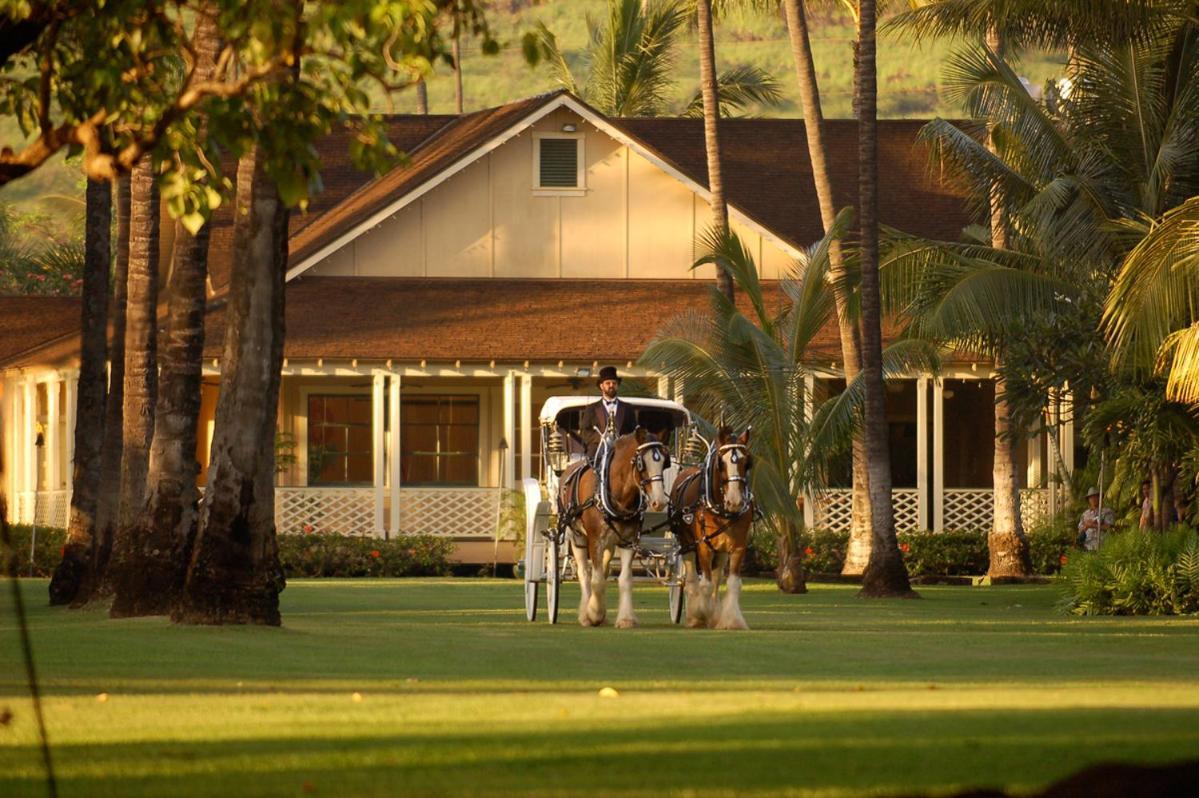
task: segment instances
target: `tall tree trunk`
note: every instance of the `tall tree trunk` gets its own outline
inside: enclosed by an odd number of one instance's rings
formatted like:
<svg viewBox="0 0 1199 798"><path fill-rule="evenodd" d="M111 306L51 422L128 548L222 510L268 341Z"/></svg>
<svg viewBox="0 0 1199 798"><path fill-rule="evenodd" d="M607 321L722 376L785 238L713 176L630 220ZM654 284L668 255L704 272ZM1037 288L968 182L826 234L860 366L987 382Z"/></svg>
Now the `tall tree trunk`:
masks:
<svg viewBox="0 0 1199 798"><path fill-rule="evenodd" d="M125 337L127 325L127 298L130 245L131 183L129 175L121 175L116 184L117 238L115 267L112 275L111 336L109 347L109 370L96 516L96 538L94 550L92 599L103 598L111 591L106 576L115 534L120 491L120 481L123 440L124 377L125 369Z"/></svg>
<svg viewBox="0 0 1199 798"><path fill-rule="evenodd" d="M83 604L88 600L93 584L97 497L99 483L105 412L109 273L112 265L111 242L112 184L88 180L86 189L85 256L82 292L80 372L78 381L70 514L63 556L52 577L49 587L50 605Z"/></svg>
<svg viewBox="0 0 1199 798"><path fill-rule="evenodd" d="M785 0L784 5L805 124L806 139L823 226L826 234L832 229L836 216L831 177L827 163L827 151L824 138L824 122L817 79L803 0ZM852 508L850 536L842 574L860 575L868 564L871 545L871 523L866 452L862 433L858 432L852 441ZM830 270L846 381L847 385L857 377L861 367L859 331L850 314L850 292L846 283L843 252L839 241L832 241L829 248Z"/></svg>
<svg viewBox="0 0 1199 798"><path fill-rule="evenodd" d="M287 213L274 186L263 172L257 147L239 161L234 239L234 261L229 294L221 383L210 460L207 492L182 591L172 609L173 621L210 624L231 623L280 624L278 596L285 584L277 552L274 519L274 440L283 346L283 282L287 253Z"/></svg>
<svg viewBox="0 0 1199 798"><path fill-rule="evenodd" d="M988 537L989 559L988 575L994 577L1026 576L1032 573L1030 553L1022 522L1016 455L1017 431L1013 426L1006 394L1006 383L1002 376L1002 358L996 355L993 473L993 523ZM1000 184L994 183L990 192L990 211L991 245L997 249L1006 249L1008 245L1008 229L1005 200ZM993 25L987 29L986 45L996 57L1003 57L1003 41L999 29ZM993 126L989 126L987 148L997 154Z"/></svg>
<svg viewBox="0 0 1199 798"><path fill-rule="evenodd" d="M862 371L865 397L864 432L869 474L869 490L873 533L870 560L864 572L861 595L875 597L914 596L898 547L894 525L888 432L885 410L885 394L882 369L881 306L879 290L877 112L876 34L876 0L861 0L857 42L858 48L855 78L858 107L859 205L861 260Z"/></svg>
<svg viewBox="0 0 1199 798"><path fill-rule="evenodd" d="M130 568L124 568L114 596L112 615L124 617L169 613L173 596L183 578L182 563L195 529L197 492L195 484L198 471L195 452L200 407L209 226L205 224L194 237L180 222L175 223L172 263L167 290L169 309L164 345L159 357L160 379L148 465L147 501L132 534ZM199 13L192 46L197 58L195 73L198 80L209 80L214 72L219 40L216 15L211 5L204 6Z"/></svg>
<svg viewBox="0 0 1199 798"><path fill-rule="evenodd" d="M697 0L697 13L701 93L703 102L704 133L711 207L713 216L713 226L722 237L729 232L728 214L721 171L721 156L718 125L719 119L719 106L717 89L711 0ZM731 301L734 297L734 286L730 273L718 264L716 271L717 288Z"/></svg>
<svg viewBox="0 0 1199 798"><path fill-rule="evenodd" d="M120 593L124 584L135 578L142 564L136 554L135 530L144 506L149 449L153 434L157 381L157 284L159 245L159 212L157 187L150 158L146 157L134 167L131 176L131 210L127 321L125 349L124 397L120 493L112 556L107 576L114 591ZM120 608L114 605L114 614L120 615Z"/></svg>
<svg viewBox="0 0 1199 798"><path fill-rule="evenodd" d="M425 79L421 78L416 85L417 109L417 114L425 115L429 114L427 85Z"/></svg>
<svg viewBox="0 0 1199 798"><path fill-rule="evenodd" d="M460 115L464 113L464 99L463 80L461 64L461 47L459 34L455 33L452 44L452 55L454 62L455 92L456 113Z"/></svg>

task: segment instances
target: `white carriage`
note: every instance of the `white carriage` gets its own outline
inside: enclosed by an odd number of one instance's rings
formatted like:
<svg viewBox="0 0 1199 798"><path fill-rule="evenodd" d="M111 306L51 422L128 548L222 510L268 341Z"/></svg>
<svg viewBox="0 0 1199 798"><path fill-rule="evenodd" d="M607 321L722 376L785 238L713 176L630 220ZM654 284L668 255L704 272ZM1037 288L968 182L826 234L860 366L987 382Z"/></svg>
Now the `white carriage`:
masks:
<svg viewBox="0 0 1199 798"><path fill-rule="evenodd" d="M536 620L541 585L545 586L547 620L557 623L561 583L572 575L573 563L568 551L567 533L558 523L556 500L561 475L572 462L585 458L580 421L585 407L599 400L597 396L550 397L543 405L539 414L542 459L541 480L526 478L523 483L526 512L524 568L526 616L530 622ZM692 415L683 405L669 400L621 396L620 401L633 410L638 424L658 436L671 450L671 464L664 474L664 487L668 493L676 474L701 452L702 440L696 437ZM667 586L670 618L674 624L680 621L683 609L682 560L678 545L669 529L668 512L645 512L636 552L644 576Z"/></svg>

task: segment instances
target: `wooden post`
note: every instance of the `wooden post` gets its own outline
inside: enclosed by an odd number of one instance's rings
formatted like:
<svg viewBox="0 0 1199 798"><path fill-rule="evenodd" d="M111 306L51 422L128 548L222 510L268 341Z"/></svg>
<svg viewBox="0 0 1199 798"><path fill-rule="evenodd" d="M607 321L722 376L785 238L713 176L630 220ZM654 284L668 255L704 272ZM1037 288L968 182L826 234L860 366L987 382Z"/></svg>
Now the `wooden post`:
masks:
<svg viewBox="0 0 1199 798"><path fill-rule="evenodd" d="M73 471L75 432L77 407L78 370L73 370L67 378L65 386L65 411L66 415L65 432L65 473L64 486L70 490L73 486Z"/></svg>
<svg viewBox="0 0 1199 798"><path fill-rule="evenodd" d="M932 509L932 527L934 531L941 532L944 527L944 439L943 431L944 413L944 385L942 380L938 378L933 382L933 486Z"/></svg>
<svg viewBox="0 0 1199 798"><path fill-rule="evenodd" d="M521 373L520 378L520 433L521 480L533 476L532 449L532 432L533 428L531 391L532 387L532 375L528 373Z"/></svg>
<svg viewBox="0 0 1199 798"><path fill-rule="evenodd" d="M61 380L57 374L53 378L45 383L47 403L47 421L45 427L44 448L46 467L46 485L48 491L58 491L61 487L61 436L59 428L60 419L59 414L59 397Z"/></svg>
<svg viewBox="0 0 1199 798"><path fill-rule="evenodd" d="M372 376L372 449L374 500L374 517L373 534L377 537L382 537L384 533L384 501L385 497L384 442L385 375L377 370Z"/></svg>
<svg viewBox="0 0 1199 798"><path fill-rule="evenodd" d="M390 455L390 520L389 529L391 537L397 537L401 534L400 497L402 457L400 428L401 418L401 377L397 372L389 377Z"/></svg>
<svg viewBox="0 0 1199 798"><path fill-rule="evenodd" d="M917 380L917 455L916 474L918 493L918 526L920 530L930 529L931 514L928 465L929 467L929 429L928 398L929 378L920 376Z"/></svg>
<svg viewBox="0 0 1199 798"><path fill-rule="evenodd" d="M511 489L514 484L515 454L515 373L510 370L505 373L503 381L502 401L503 437L501 452L501 470L502 478L499 487Z"/></svg>
<svg viewBox="0 0 1199 798"><path fill-rule="evenodd" d="M37 480L37 449L36 445L37 403L37 387L32 378L28 378L23 386L23 431L21 443L22 447L21 460L23 471L23 488L28 498L22 505L22 523L32 523L35 504L35 497L39 487Z"/></svg>
<svg viewBox="0 0 1199 798"><path fill-rule="evenodd" d="M669 377L663 376L659 376L657 382L657 394L660 398L665 399L671 398L670 389L670 381Z"/></svg>

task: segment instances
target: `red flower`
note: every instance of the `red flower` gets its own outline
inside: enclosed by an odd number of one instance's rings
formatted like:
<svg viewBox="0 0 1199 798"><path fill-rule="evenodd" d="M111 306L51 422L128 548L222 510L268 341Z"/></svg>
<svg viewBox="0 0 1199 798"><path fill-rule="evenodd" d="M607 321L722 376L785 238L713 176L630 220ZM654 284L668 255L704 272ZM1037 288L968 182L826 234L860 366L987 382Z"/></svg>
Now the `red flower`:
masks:
<svg viewBox="0 0 1199 798"><path fill-rule="evenodd" d="M1067 555L1063 554L1059 557L1059 561L1061 565L1065 565L1068 563L1068 559Z"/></svg>
<svg viewBox="0 0 1199 798"><path fill-rule="evenodd" d="M377 559L381 556L381 552L378 550L373 550L370 552L370 556Z"/></svg>
<svg viewBox="0 0 1199 798"><path fill-rule="evenodd" d="M814 550L810 545L804 549L804 555L810 557L814 555Z"/></svg>
<svg viewBox="0 0 1199 798"><path fill-rule="evenodd" d="M310 524L305 524L303 528L304 534L312 534L313 530L313 526Z"/></svg>
<svg viewBox="0 0 1199 798"><path fill-rule="evenodd" d="M900 551L907 554L910 550L910 544L905 542L899 545Z"/></svg>
<svg viewBox="0 0 1199 798"><path fill-rule="evenodd" d="M66 557L65 556L66 551L66 547L65 545L61 548L60 553L60 558Z"/></svg>

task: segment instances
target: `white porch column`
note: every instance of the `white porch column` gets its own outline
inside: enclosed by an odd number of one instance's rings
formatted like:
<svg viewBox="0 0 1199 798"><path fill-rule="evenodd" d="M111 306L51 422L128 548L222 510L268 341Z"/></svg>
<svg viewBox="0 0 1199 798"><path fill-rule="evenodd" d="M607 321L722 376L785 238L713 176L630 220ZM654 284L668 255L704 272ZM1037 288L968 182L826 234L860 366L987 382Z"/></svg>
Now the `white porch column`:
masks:
<svg viewBox="0 0 1199 798"><path fill-rule="evenodd" d="M401 413L401 376L397 373L390 376L388 404L390 427L390 452L391 456L389 464L390 474L390 522L389 526L390 536L397 536L401 535L400 524L400 497L402 456L400 431Z"/></svg>
<svg viewBox="0 0 1199 798"><path fill-rule="evenodd" d="M514 486L515 454L516 435L515 428L515 375L514 371L507 371L503 379L502 402L502 414L503 426L501 446L501 482L500 487L510 489Z"/></svg>
<svg viewBox="0 0 1199 798"><path fill-rule="evenodd" d="M918 491L918 527L922 530L930 529L930 494L928 480L929 451L928 434L929 430L928 397L929 378L920 376L917 380L917 426L916 475Z"/></svg>
<svg viewBox="0 0 1199 798"><path fill-rule="evenodd" d="M73 469L76 421L77 421L77 399L78 371L73 371L67 378L65 386L65 447L65 466L66 470L64 482L65 487L69 489L73 488Z"/></svg>
<svg viewBox="0 0 1199 798"><path fill-rule="evenodd" d="M657 382L657 394L660 398L665 399L671 398L670 389L670 381L669 377L663 376L659 376Z"/></svg>
<svg viewBox="0 0 1199 798"><path fill-rule="evenodd" d="M373 465L374 507L374 524L373 535L382 536L384 532L384 501L385 497L384 442L385 375L377 370L372 376L372 443Z"/></svg>
<svg viewBox="0 0 1199 798"><path fill-rule="evenodd" d="M1073 476L1075 468L1074 457L1074 442L1075 436L1074 411L1072 393L1066 391L1061 399L1063 422L1061 428L1062 457L1067 473L1063 475L1064 481L1068 480Z"/></svg>
<svg viewBox="0 0 1199 798"><path fill-rule="evenodd" d="M533 427L531 390L532 392L532 375L528 373L521 373L520 378L520 403L519 407L520 419L519 427L521 470L520 475L522 480L533 476L532 447L532 439Z"/></svg>
<svg viewBox="0 0 1199 798"><path fill-rule="evenodd" d="M37 394L36 383L30 378L24 383L22 392L23 396L22 431L21 441L22 487L26 493L35 493L38 489L37 481L36 440ZM23 509L21 523L33 523L34 504L32 498L22 504Z"/></svg>
<svg viewBox="0 0 1199 798"><path fill-rule="evenodd" d="M1026 444L1028 453L1026 479L1026 483L1029 488L1040 488L1042 483L1043 471L1042 453L1044 432L1043 425L1038 423L1035 427L1035 431L1028 439Z"/></svg>
<svg viewBox="0 0 1199 798"><path fill-rule="evenodd" d="M803 407L803 417L806 425L810 425L814 417L814 400L815 378L811 373L804 376L802 401ZM815 498L810 491L805 491L804 498L803 518L805 527L809 529L815 528L816 520Z"/></svg>
<svg viewBox="0 0 1199 798"><path fill-rule="evenodd" d="M944 503L944 447L943 432L944 410L944 387L942 379L935 379L933 385L933 486L932 509L932 529L937 532L942 531L944 523L943 511Z"/></svg>
<svg viewBox="0 0 1199 798"><path fill-rule="evenodd" d="M61 488L61 441L59 409L59 397L61 380L57 374L53 378L45 383L45 387L47 398L47 422L45 428L44 448L46 465L46 476L47 490L56 491Z"/></svg>

